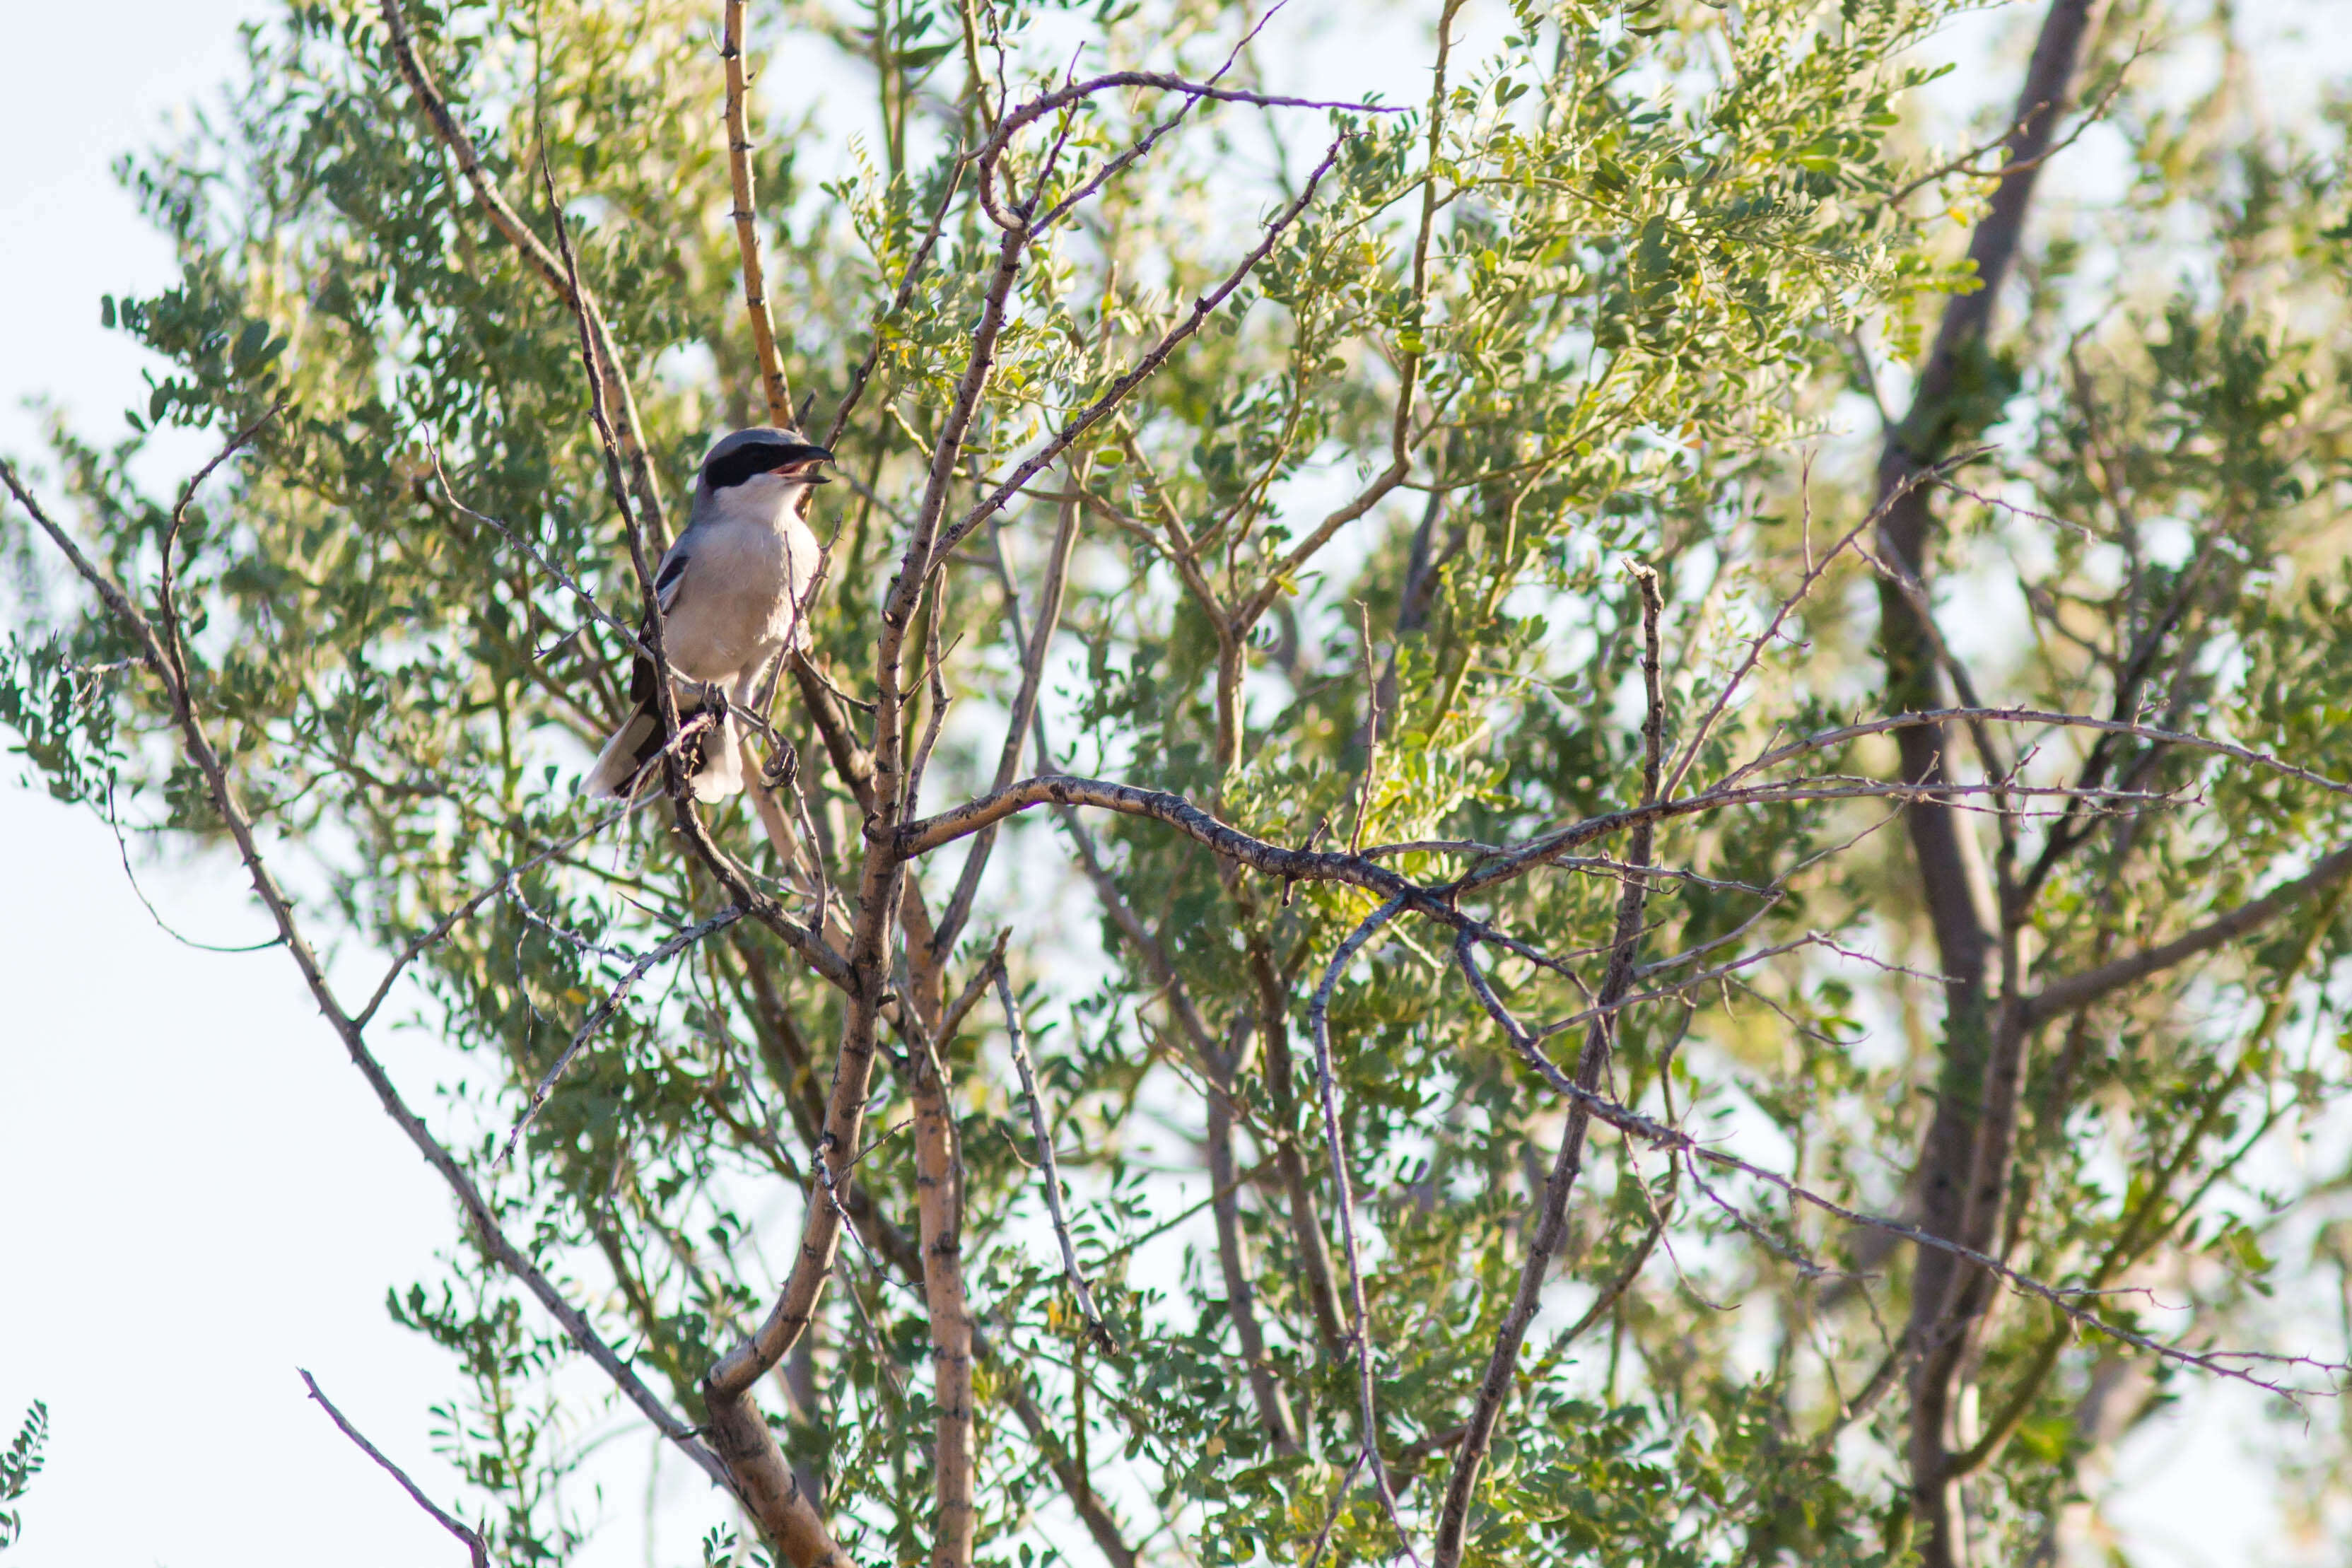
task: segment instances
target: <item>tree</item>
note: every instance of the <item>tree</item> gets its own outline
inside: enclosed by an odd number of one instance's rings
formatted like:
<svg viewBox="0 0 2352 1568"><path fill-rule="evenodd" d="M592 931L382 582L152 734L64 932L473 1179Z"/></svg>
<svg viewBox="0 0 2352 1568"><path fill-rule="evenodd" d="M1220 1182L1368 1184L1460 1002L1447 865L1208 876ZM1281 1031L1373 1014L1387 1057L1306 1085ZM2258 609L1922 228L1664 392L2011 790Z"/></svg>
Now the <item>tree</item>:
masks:
<svg viewBox="0 0 2352 1568"><path fill-rule="evenodd" d="M58 430L47 485L9 468L11 551L54 572L26 595L0 708L51 791L234 853L344 1048L460 1210L445 1276L394 1293L393 1317L447 1348L463 1389L445 1425L501 1560L562 1561L581 1544L558 1373L580 1361L713 1481L705 1560L919 1560L1953 1563L2054 1557L2105 1450L2197 1378L2330 1393L2329 1327L2265 1313L2341 1184L2268 1152L2335 1125L2351 773L2340 112L2260 124L2231 15L2176 0L2053 0L1980 146L1938 156L1905 122L1958 6L1938 0L1610 5L1409 14L1431 51L1413 100L1385 103L1295 41L1365 21L1198 5L722 8L715 54L698 13L382 4L290 6L223 119L130 174L186 259L179 287L105 312L176 366L111 447ZM632 651L665 664L660 621L633 618L708 437L764 416L840 454L815 649L778 676L744 803L705 811L676 785L609 813L572 791ZM395 1021L437 1031L483 1070L420 1110L385 1043ZM172 499L142 491L129 464L163 425L217 431L220 455ZM2052 173L2094 150L2123 170L2113 199L2032 220ZM370 994L339 993L318 957L331 939L389 955ZM872 92L855 132L798 89L849 79ZM1875 458L1837 431L1896 380ZM752 22L772 52L764 106L747 86Z"/></svg>

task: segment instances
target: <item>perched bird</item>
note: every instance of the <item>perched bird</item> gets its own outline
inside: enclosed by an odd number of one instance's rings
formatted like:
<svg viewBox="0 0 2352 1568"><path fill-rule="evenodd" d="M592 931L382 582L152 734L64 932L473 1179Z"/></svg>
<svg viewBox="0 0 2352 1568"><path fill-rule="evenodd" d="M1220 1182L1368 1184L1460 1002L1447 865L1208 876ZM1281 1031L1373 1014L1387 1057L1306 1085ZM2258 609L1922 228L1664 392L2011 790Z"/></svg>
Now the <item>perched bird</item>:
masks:
<svg viewBox="0 0 2352 1568"><path fill-rule="evenodd" d="M761 673L774 658L811 646L804 620L821 556L820 543L799 514L806 489L829 481L820 469L832 454L789 431L761 426L734 432L716 442L702 460L688 527L664 557L654 579L681 722L705 710L709 688L724 695L727 710L717 724L689 736L680 750L697 799L713 801L742 791L741 725ZM590 796L625 800L658 780L662 739L652 661L641 652L634 661L630 689L633 709L602 751L583 783Z"/></svg>

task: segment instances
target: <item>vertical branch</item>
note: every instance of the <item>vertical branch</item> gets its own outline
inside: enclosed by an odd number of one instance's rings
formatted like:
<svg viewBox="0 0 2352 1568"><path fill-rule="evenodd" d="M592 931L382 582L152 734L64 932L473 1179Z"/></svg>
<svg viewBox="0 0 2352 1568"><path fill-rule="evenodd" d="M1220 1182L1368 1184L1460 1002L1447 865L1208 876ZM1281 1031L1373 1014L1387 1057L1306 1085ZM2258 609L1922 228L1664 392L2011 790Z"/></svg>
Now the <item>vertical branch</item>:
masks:
<svg viewBox="0 0 2352 1568"><path fill-rule="evenodd" d="M975 1538L972 1356L973 1331L961 1267L962 1171L945 1067L932 1037L909 1018L908 1041L923 1281L933 1361L935 1528L931 1568L970 1568Z"/></svg>
<svg viewBox="0 0 2352 1568"><path fill-rule="evenodd" d="M992 964L994 984L1005 1016L1011 1051L1029 1107L1034 1146L1038 1157L1050 1218L1074 1297L1097 1343L1108 1352L1116 1348L1078 1263L1063 1206L1052 1135L1025 1042L1025 1034L1001 957Z"/></svg>
<svg viewBox="0 0 2352 1568"><path fill-rule="evenodd" d="M1929 486L1919 482L1958 439L1970 389L1981 381L1994 306L2021 242L2034 184L2068 100L2096 0L2053 0L2039 34L2006 142L2007 169L1969 245L1979 287L1948 303L1906 417L1888 434L1877 471L1880 546L1895 569L1880 582L1881 635L1889 710L1924 710L1941 705L1936 638L1925 607L1932 517ZM1906 816L1947 988L1944 1059L1916 1177L1922 1229L1948 1240L1963 1237L1979 1168L1979 1110L1990 1089L1987 1064L1996 1044L1986 980L1995 944L1981 879L1954 807L1925 797L1906 806ZM1941 1352L1958 1334L1945 1315L1955 1303L1953 1258L1932 1248L1918 1255L1906 1336L1919 1360L1913 1373L1910 1459L1914 1515L1922 1522L1927 1568L1951 1568L1957 1549L1947 1471L1949 1406L1958 1359ZM1905 781L1934 787L1948 781L1948 740L1942 724L1906 727L1897 736ZM2004 1020L2000 1055L2010 1058L2023 1048L2025 1032ZM2013 1077L2021 1064L2009 1061L1994 1078ZM1924 586L1917 595L1905 593L1901 576Z"/></svg>
<svg viewBox="0 0 2352 1568"><path fill-rule="evenodd" d="M1379 779L1381 725L1384 709L1370 634L1368 609L1359 601L1360 652L1367 689L1368 709L1365 731L1366 760L1348 850L1352 855L1360 851L1366 823Z"/></svg>
<svg viewBox="0 0 2352 1568"><path fill-rule="evenodd" d="M1247 960L1257 995L1258 1021L1266 1050L1265 1082L1277 1137L1276 1159L1294 1239L1298 1248L1302 1283L1323 1344L1334 1353L1343 1347L1346 1336L1339 1316L1336 1288L1324 1236L1299 1143L1296 1081L1286 1013L1287 989L1276 969L1263 931L1253 930L1248 940Z"/></svg>
<svg viewBox="0 0 2352 1568"><path fill-rule="evenodd" d="M749 317L771 423L780 428L795 429L792 396L782 367L766 297L757 225L757 212L747 107L747 79L743 54L746 0L724 0L722 57L726 84L725 120L733 205L732 213L743 274L745 308Z"/></svg>
<svg viewBox="0 0 2352 1568"><path fill-rule="evenodd" d="M1471 1496L1511 1385L1516 1360L1538 1306L1541 1287L1566 1231L1566 1204L1579 1174L1591 1113L1588 1100L1572 1100L1559 1152L1543 1193L1541 1206L1514 1299L1500 1327L1442 1505L1435 1552L1435 1568L1458 1568L1463 1557ZM1598 1094L1612 1051L1618 1006L1632 986L1649 878L1636 873L1623 879L1610 960L1573 1081L1588 1094ZM1643 638L1642 661L1645 700L1643 805L1654 804L1661 783L1664 719L1659 632L1663 606L1654 571L1628 563L1641 593ZM1457 960L1487 1011L1525 1052L1535 1043L1501 1006L1476 971L1470 935L1465 931L1456 944ZM1646 818L1632 834L1629 864L1646 868L1653 858L1654 828Z"/></svg>
<svg viewBox="0 0 2352 1568"><path fill-rule="evenodd" d="M1249 1263L1240 1223L1239 1180L1234 1156L1232 1096L1240 1075L1243 1052L1238 1048L1210 1058L1213 1076L1206 1108L1206 1147L1221 1271L1226 1285L1228 1313L1234 1322L1253 1397L1269 1442L1276 1453L1286 1455L1297 1452L1297 1423L1267 1353L1249 1281Z"/></svg>
<svg viewBox="0 0 2352 1568"><path fill-rule="evenodd" d="M752 1384L781 1360L809 1320L838 1243L838 1205L818 1205L812 1194L806 1206L802 1253L777 1308L753 1336L707 1373L702 1384L709 1439L747 1509L795 1568L847 1568L848 1560L826 1531L815 1500L807 1495L749 1393ZM655 670L655 692L664 734L677 734L678 714L645 535L619 482L620 452L607 413L593 321L550 174L542 162L590 387L590 412L623 514L631 556L646 605L646 642ZM864 1054L846 1042L839 1058L819 1163L830 1155L842 1163L820 1176L842 1178L855 1150L870 1068L871 1017ZM674 745L665 747L666 779L680 833L719 881L741 899L758 896L713 843L698 816ZM855 972L844 975L856 1001L880 994L879 984ZM788 921L768 921L790 940ZM845 1083L856 1100L844 1110Z"/></svg>
<svg viewBox="0 0 2352 1568"><path fill-rule="evenodd" d="M1404 1555L1420 1568L1420 1561L1406 1532L1379 1446L1372 1330L1365 1289L1360 1249L1354 1227L1353 1197L1339 1111L1336 1079L1329 1039L1328 1007L1338 981L1361 945L1404 908L1405 899L1402 894L1382 904L1339 945L1309 1004L1309 1023L1315 1045L1318 1084L1325 1134L1333 1173L1334 1197L1348 1269L1358 1375L1362 1458L1398 1535Z"/></svg>

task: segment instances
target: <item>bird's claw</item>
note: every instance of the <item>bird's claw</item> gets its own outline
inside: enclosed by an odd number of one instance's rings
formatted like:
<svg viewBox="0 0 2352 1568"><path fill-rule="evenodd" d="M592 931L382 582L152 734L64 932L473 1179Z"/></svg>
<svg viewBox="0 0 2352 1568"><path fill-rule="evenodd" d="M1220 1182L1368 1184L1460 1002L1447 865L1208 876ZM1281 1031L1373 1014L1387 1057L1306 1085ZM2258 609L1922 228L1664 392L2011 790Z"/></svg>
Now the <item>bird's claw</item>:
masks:
<svg viewBox="0 0 2352 1568"><path fill-rule="evenodd" d="M795 777L797 770L796 749L772 728L767 732L772 748L761 770L762 783L771 791L782 789Z"/></svg>

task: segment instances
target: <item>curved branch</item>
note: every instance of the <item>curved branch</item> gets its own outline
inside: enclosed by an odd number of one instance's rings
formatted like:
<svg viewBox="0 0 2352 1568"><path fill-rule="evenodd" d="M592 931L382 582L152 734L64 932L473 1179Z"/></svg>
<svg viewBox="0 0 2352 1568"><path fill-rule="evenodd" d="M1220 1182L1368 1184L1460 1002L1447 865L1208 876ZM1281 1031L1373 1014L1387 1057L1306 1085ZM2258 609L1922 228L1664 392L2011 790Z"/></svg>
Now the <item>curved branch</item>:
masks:
<svg viewBox="0 0 2352 1568"><path fill-rule="evenodd" d="M2123 988L2245 936L2352 874L2352 846L2344 847L2321 858L2309 872L2178 938L2051 983L2022 1003L2026 1027L2087 1007Z"/></svg>

